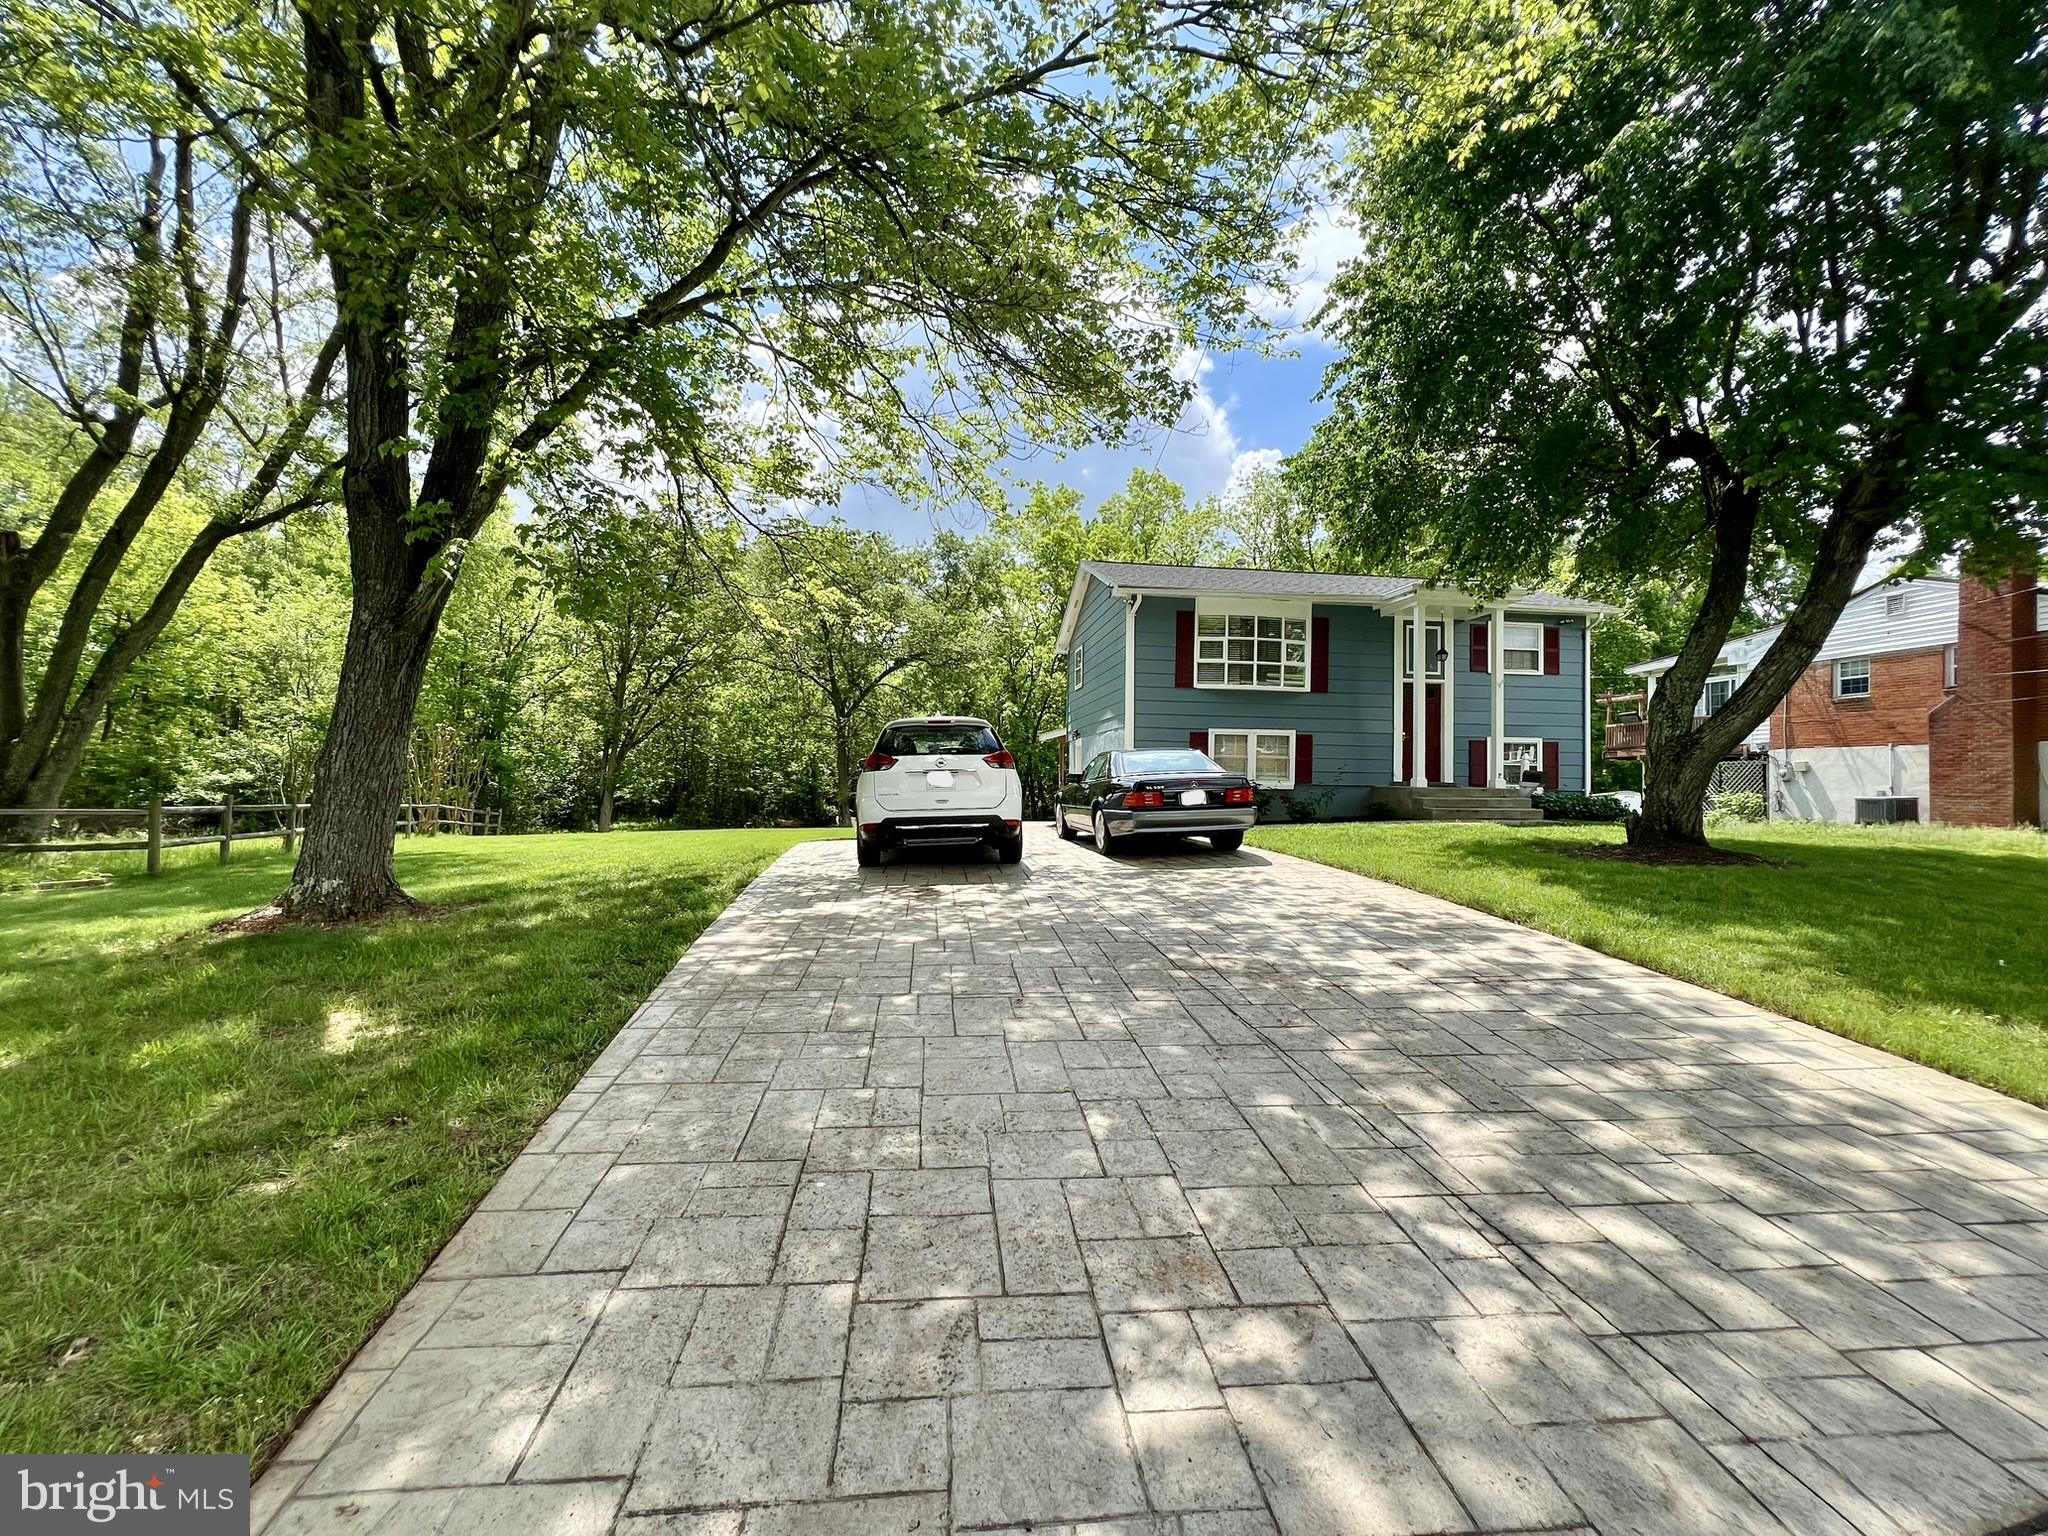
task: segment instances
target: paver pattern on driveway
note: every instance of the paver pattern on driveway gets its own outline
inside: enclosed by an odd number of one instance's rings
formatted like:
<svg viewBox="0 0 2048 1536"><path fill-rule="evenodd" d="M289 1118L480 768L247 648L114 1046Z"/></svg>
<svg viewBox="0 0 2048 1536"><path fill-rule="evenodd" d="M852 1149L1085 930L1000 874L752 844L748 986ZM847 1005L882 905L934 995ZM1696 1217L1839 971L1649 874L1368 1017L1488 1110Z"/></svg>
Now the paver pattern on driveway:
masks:
<svg viewBox="0 0 2048 1536"><path fill-rule="evenodd" d="M1034 829L1024 865L904 863L858 873L847 844L805 844L780 858L683 956L302 1428L257 1492L259 1531L677 1536L1086 1529L1135 1536L1454 1532L1969 1533L2025 1521L2048 1504L2048 1114L1756 1009L1428 897L1254 849L1223 858L1191 846L1108 859Z"/></svg>

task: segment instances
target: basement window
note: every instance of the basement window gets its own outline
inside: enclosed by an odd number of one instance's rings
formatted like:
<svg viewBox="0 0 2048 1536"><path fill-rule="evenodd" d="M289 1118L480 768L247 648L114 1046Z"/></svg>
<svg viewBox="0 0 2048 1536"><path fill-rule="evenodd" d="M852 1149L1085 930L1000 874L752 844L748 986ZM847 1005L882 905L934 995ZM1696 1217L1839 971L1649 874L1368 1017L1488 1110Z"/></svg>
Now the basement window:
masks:
<svg viewBox="0 0 2048 1536"><path fill-rule="evenodd" d="M1841 659L1834 664L1834 695L1838 700L1870 697L1872 685L1870 659Z"/></svg>

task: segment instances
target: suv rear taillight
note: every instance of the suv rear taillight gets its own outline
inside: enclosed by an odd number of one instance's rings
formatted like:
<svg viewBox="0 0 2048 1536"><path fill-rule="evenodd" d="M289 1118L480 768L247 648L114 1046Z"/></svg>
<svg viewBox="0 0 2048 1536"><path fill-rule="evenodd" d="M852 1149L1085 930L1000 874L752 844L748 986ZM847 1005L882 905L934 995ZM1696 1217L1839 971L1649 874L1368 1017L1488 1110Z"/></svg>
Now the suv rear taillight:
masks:
<svg viewBox="0 0 2048 1536"><path fill-rule="evenodd" d="M1014 769L1016 765L1014 755L1007 750L999 750L994 753L986 755L982 760L990 767L1000 769Z"/></svg>
<svg viewBox="0 0 2048 1536"><path fill-rule="evenodd" d="M1225 805L1246 805L1255 803L1255 791L1248 787L1228 788L1225 793Z"/></svg>
<svg viewBox="0 0 2048 1536"><path fill-rule="evenodd" d="M861 766L864 771L881 771L893 766L896 761L895 757L881 752L874 752L864 759Z"/></svg>
<svg viewBox="0 0 2048 1536"><path fill-rule="evenodd" d="M1123 802L1125 807L1131 809L1150 809L1164 807L1164 794L1158 790L1134 790L1126 793Z"/></svg>

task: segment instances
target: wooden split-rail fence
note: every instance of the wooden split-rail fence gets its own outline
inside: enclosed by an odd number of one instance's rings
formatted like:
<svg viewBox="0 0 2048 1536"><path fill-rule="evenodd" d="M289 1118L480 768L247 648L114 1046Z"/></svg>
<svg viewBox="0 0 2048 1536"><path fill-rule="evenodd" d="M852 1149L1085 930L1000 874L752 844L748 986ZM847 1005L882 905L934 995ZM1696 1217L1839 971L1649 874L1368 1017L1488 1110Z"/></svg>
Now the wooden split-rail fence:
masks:
<svg viewBox="0 0 2048 1536"><path fill-rule="evenodd" d="M167 805L158 797L145 808L0 808L0 818L24 818L57 823L91 822L116 827L139 825L142 835L130 840L106 838L0 842L0 854L146 852L148 874L160 873L163 849L217 844L221 864L229 862L235 842L280 838L287 853L295 847L311 805L304 803L238 803L230 796L219 804ZM503 831L503 812L448 804L409 802L401 804L393 835L492 834ZM165 820L214 821L215 830L166 833ZM267 820L269 825L251 825L252 819Z"/></svg>

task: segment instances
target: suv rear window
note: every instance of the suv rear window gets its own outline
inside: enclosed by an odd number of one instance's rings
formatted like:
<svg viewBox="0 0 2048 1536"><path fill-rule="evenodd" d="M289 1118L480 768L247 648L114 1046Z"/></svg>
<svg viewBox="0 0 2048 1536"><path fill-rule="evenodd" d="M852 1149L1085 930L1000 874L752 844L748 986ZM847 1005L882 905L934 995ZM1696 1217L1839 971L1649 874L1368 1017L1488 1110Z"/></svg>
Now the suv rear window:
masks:
<svg viewBox="0 0 2048 1536"><path fill-rule="evenodd" d="M899 758L934 754L987 755L1001 750L993 728L983 725L943 724L893 725L882 732L875 749L877 753Z"/></svg>

